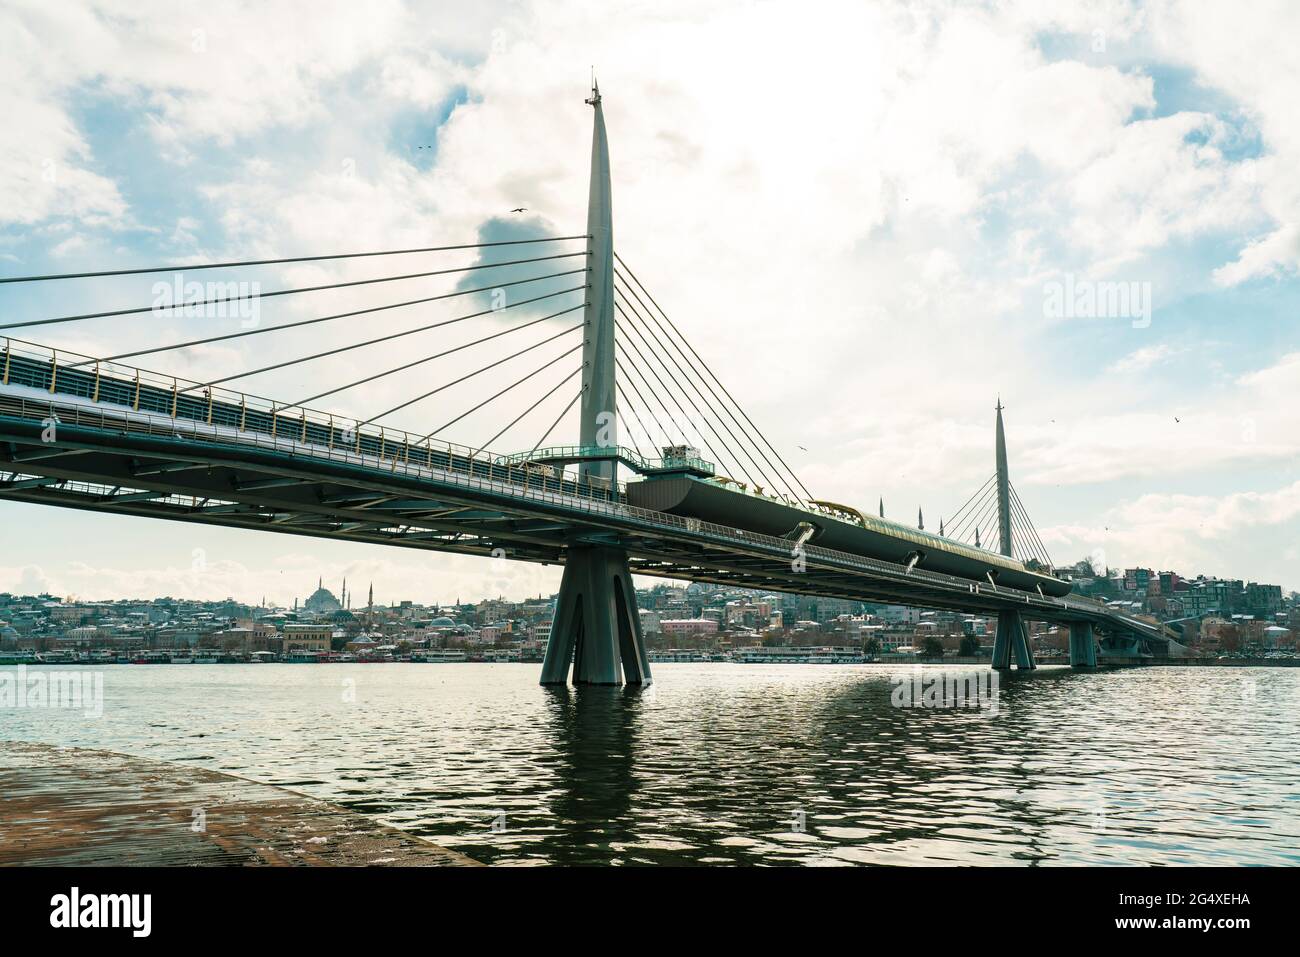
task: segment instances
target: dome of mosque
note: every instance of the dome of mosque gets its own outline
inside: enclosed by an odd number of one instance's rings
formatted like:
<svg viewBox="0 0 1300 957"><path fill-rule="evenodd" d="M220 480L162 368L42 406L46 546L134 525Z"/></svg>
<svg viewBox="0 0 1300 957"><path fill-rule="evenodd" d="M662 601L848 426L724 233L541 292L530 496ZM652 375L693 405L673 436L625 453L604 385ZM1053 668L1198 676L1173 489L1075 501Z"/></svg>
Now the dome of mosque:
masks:
<svg viewBox="0 0 1300 957"><path fill-rule="evenodd" d="M341 604L337 598L327 589L321 586L304 601L305 609L312 612L321 613L328 613L340 610Z"/></svg>

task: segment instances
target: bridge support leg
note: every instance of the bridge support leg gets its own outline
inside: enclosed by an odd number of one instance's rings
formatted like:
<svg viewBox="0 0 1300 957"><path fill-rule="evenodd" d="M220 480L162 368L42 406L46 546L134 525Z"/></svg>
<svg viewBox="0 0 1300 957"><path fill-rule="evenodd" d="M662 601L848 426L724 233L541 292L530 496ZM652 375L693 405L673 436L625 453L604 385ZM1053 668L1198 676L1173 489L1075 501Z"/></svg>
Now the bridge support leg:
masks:
<svg viewBox="0 0 1300 957"><path fill-rule="evenodd" d="M999 611L992 660L992 668L1002 670L1010 669L1013 653L1019 670L1031 670L1036 668L1028 638L1028 631L1019 611L1012 609Z"/></svg>
<svg viewBox="0 0 1300 957"><path fill-rule="evenodd" d="M1092 625L1088 622L1070 622L1069 653L1071 666L1077 668L1097 668L1096 649Z"/></svg>
<svg viewBox="0 0 1300 957"><path fill-rule="evenodd" d="M566 684L572 664L574 684L618 685L624 683L647 686L652 680L626 555L620 548L577 546L569 548L541 677L541 684Z"/></svg>

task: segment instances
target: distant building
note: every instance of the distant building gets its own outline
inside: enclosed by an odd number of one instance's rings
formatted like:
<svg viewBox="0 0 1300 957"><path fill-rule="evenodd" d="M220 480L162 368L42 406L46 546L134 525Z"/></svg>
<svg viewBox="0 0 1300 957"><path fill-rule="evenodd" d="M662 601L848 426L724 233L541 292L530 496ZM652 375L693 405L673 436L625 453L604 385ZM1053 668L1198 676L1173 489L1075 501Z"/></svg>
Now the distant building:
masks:
<svg viewBox="0 0 1300 957"><path fill-rule="evenodd" d="M1282 607L1282 592L1280 586L1251 582L1246 585L1245 592L1245 605L1252 611L1269 615L1275 615Z"/></svg>
<svg viewBox="0 0 1300 957"><path fill-rule="evenodd" d="M718 632L719 622L715 619L695 618L693 619L673 619L661 621L660 627L664 635L671 637L685 635L712 634Z"/></svg>
<svg viewBox="0 0 1300 957"><path fill-rule="evenodd" d="M283 652L287 654L294 651L309 651L326 652L331 651L332 627L303 624L286 624L283 633Z"/></svg>
<svg viewBox="0 0 1300 957"><path fill-rule="evenodd" d="M887 624L903 624L914 625L920 621L921 610L910 606L896 605L887 605L880 615Z"/></svg>

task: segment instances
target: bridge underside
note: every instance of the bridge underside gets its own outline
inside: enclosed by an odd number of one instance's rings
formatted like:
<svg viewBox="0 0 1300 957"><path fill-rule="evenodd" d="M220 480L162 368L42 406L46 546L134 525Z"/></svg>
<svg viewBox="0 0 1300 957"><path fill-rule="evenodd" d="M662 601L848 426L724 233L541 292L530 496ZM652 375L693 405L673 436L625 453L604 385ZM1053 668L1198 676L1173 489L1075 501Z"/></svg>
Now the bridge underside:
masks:
<svg viewBox="0 0 1300 957"><path fill-rule="evenodd" d="M861 601L886 602L993 615L1010 608L1029 618L1058 622L1089 621L1103 632L1114 627L1113 617L1099 610L1003 589L975 588L967 581L929 573L908 573L905 567L809 547L799 571L791 560L791 543L734 529L716 528L610 502L583 501L518 482L483 481L442 473L414 477L394 459L358 464L231 442L137 433L127 424L119 431L60 422L52 433L30 417L0 415L0 498L59 507L421 549L563 565L571 547L606 547L626 550L631 573Z"/></svg>

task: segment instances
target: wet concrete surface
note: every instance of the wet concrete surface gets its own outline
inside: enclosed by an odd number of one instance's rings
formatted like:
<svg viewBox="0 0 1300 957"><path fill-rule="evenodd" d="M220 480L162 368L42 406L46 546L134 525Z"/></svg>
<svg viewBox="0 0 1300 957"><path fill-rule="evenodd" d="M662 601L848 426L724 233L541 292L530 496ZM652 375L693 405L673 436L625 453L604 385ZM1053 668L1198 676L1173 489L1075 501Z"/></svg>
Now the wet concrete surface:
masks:
<svg viewBox="0 0 1300 957"><path fill-rule="evenodd" d="M334 805L276 787L217 772L103 751L0 741L0 866L214 866L477 866L472 859Z"/></svg>

